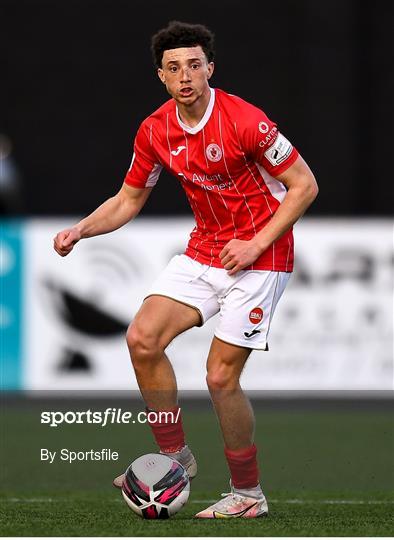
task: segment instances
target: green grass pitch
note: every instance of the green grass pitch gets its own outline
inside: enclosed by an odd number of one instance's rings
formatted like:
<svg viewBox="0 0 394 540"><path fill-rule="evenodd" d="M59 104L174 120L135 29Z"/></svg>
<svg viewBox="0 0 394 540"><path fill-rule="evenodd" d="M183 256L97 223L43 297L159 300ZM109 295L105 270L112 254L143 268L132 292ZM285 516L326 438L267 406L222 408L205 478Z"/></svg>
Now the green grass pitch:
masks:
<svg viewBox="0 0 394 540"><path fill-rule="evenodd" d="M99 405L86 401L76 404L68 400L64 405L23 401L2 407L0 519L0 535L6 536L390 536L393 532L392 518L394 505L393 417L390 405L383 407L319 405L312 400L301 405L289 402L285 405L255 401L256 419L256 440L259 450L262 484L270 505L270 515L266 518L251 520L195 520L193 515L228 490L228 473L223 457L221 440L215 416L207 399L205 405L182 402L187 439L198 460L199 474L192 484L189 502L180 513L167 521L146 521L133 514L123 502L120 492L111 486L112 479L135 458L144 453L156 451L148 428L142 425L115 425L103 428L90 425L65 425L55 428L40 425L40 410L99 410L111 405L135 412L143 408L124 401L119 405L109 399ZM119 462L40 463L40 448L81 450L109 448L119 452Z"/></svg>

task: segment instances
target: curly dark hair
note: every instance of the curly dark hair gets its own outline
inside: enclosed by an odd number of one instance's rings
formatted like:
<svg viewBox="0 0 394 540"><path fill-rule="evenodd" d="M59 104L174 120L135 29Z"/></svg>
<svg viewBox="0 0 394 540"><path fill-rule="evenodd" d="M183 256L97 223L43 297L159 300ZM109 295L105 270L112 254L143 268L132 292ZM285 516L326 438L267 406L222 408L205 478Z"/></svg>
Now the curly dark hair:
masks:
<svg viewBox="0 0 394 540"><path fill-rule="evenodd" d="M214 58L214 35L206 26L199 24L191 24L178 21L171 21L166 28L161 29L152 37L151 44L151 48L154 62L157 68L161 68L163 54L165 50L186 47L201 46L207 58L208 62L212 62Z"/></svg>

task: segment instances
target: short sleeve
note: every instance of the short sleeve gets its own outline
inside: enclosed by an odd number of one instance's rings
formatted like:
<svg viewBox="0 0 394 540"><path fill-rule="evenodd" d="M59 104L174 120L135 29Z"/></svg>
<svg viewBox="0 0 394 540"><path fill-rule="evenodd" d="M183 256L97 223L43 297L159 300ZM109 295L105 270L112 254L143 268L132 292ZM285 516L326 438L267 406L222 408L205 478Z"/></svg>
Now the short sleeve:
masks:
<svg viewBox="0 0 394 540"><path fill-rule="evenodd" d="M140 127L135 138L133 155L129 169L125 177L124 182L129 185L137 188L152 187L156 184L162 169L162 165L157 162L150 143L150 127L143 123Z"/></svg>
<svg viewBox="0 0 394 540"><path fill-rule="evenodd" d="M282 173L294 163L299 154L288 139L278 130L277 124L271 121L263 111L255 107L251 107L244 123L243 130L243 145L249 157L264 167L270 175L276 176Z"/></svg>

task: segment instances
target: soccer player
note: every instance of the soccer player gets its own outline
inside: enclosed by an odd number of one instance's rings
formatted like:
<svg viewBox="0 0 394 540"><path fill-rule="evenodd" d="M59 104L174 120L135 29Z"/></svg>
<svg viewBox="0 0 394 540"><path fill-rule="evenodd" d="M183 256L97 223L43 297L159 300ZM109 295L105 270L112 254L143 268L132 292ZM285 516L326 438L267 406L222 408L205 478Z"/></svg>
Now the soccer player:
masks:
<svg viewBox="0 0 394 540"><path fill-rule="evenodd" d="M192 327L201 325L219 312L219 317L207 360L207 383L223 436L225 456L229 465L231 492L196 516L202 518L233 517L252 518L268 514L268 506L259 482L257 451L254 441L254 418L252 408L239 383L241 373L252 350L268 350L267 339L274 311L293 270L293 241L292 226L303 214L315 198L318 190L314 175L297 151L262 110L236 96L211 87L209 83L214 71L214 36L205 26L188 24L174 21L152 37L152 50L158 74L171 98L143 121L136 135L131 164L119 192L74 226L58 233L54 240L54 249L62 256L67 255L79 240L114 231L137 216L158 180L163 167L180 181L186 193L196 221L184 254L175 256L152 286L127 333L127 341L138 384L148 410L178 413L176 377L164 350L176 336ZM177 414L177 422L150 422L154 437L161 451L180 461L193 479L197 471L196 461L185 441L181 416ZM113 480L116 486L121 487L124 474Z"/></svg>

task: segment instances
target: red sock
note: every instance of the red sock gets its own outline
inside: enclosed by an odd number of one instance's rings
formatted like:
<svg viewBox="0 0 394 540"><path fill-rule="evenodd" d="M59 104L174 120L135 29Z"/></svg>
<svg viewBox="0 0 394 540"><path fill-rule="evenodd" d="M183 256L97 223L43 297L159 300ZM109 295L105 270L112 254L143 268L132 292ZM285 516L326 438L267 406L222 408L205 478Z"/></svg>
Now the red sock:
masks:
<svg viewBox="0 0 394 540"><path fill-rule="evenodd" d="M185 439L182 424L181 411L177 405L175 408L162 411L153 411L147 408L148 422L151 428L157 444L162 452L174 452L179 450L185 446ZM160 418L159 414L164 412L173 413L172 415L164 415Z"/></svg>
<svg viewBox="0 0 394 540"><path fill-rule="evenodd" d="M259 473L257 461L257 447L253 444L252 446L238 450L231 450L227 448L224 449L231 475L232 484L235 488L242 489L251 488L257 486L259 482Z"/></svg>

